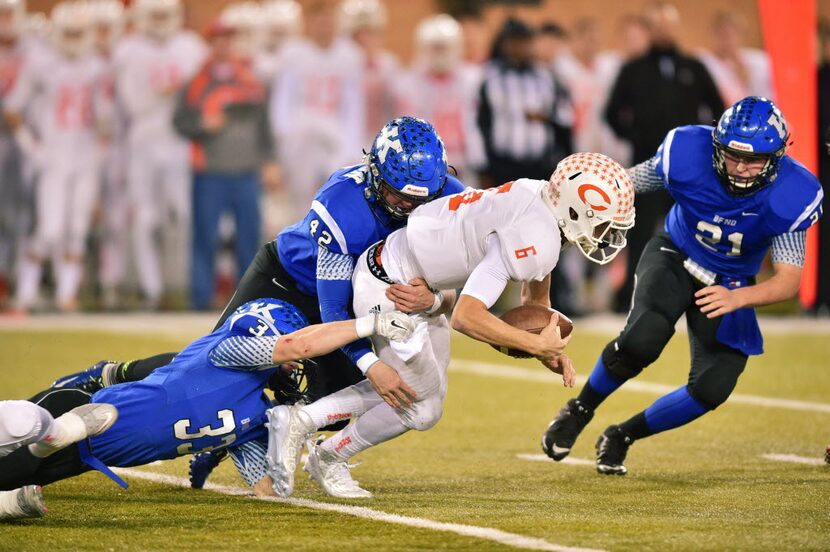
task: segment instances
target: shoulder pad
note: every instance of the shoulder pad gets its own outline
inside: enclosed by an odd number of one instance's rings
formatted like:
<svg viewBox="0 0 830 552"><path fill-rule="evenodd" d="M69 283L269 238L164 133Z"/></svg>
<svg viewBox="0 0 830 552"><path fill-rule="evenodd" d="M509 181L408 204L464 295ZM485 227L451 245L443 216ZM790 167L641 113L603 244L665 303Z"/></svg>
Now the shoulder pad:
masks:
<svg viewBox="0 0 830 552"><path fill-rule="evenodd" d="M451 175L447 175L447 181L442 192L441 197L444 197L465 191L465 187L457 177Z"/></svg>
<svg viewBox="0 0 830 552"><path fill-rule="evenodd" d="M822 202L824 195L822 188L815 176L800 163L786 155L782 160L774 188L769 200L772 210L776 217L777 231L783 233L805 230L817 222L822 214Z"/></svg>
<svg viewBox="0 0 830 552"><path fill-rule="evenodd" d="M712 127L701 125L691 125L678 127L669 131L657 151L658 162L656 167L657 173L668 187L675 183L683 183L692 181L711 168L713 151L712 140Z"/></svg>

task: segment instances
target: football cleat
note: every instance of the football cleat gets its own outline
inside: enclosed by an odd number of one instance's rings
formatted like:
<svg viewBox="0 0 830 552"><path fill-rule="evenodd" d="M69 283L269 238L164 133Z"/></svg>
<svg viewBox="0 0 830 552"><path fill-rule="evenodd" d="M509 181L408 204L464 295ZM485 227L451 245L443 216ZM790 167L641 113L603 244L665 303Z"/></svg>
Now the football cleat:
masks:
<svg viewBox="0 0 830 552"><path fill-rule="evenodd" d="M104 379L104 371L108 365L116 365L119 363L112 361L102 360L85 370L62 377L56 380L51 384L50 388L76 388L91 394L96 392L105 386Z"/></svg>
<svg viewBox="0 0 830 552"><path fill-rule="evenodd" d="M192 456L189 463L189 477L191 488L198 489L202 489L207 479L214 469L224 460L228 457L228 451L225 449L217 451L210 451L198 453Z"/></svg>
<svg viewBox="0 0 830 552"><path fill-rule="evenodd" d="M623 432L619 426L614 425L608 427L598 439L596 444L597 456L596 467L598 473L608 475L624 475L628 472L624 464L627 452L633 440Z"/></svg>
<svg viewBox="0 0 830 552"><path fill-rule="evenodd" d="M577 399L571 399L560 411L558 415L551 422L542 437L542 449L549 457L556 461L560 461L568 456L576 439L593 417L594 411L586 407Z"/></svg>
<svg viewBox="0 0 830 552"><path fill-rule="evenodd" d="M373 496L371 492L360 487L358 482L352 478L347 461L337 459L321 449L320 445L325 438L321 436L316 443L308 443L309 453L304 468L310 478L319 484L328 495L340 498L369 498Z"/></svg>
<svg viewBox="0 0 830 552"><path fill-rule="evenodd" d="M73 414L81 419L85 427L86 433L82 438L86 438L99 435L111 427L118 420L118 411L116 407L110 404L102 403L91 403L76 407L66 414Z"/></svg>
<svg viewBox="0 0 830 552"><path fill-rule="evenodd" d="M48 510L43 499L41 487L36 485L29 485L18 490L17 502L22 512L24 517L42 517Z"/></svg>
<svg viewBox="0 0 830 552"><path fill-rule="evenodd" d="M826 448L825 452L824 459L827 464L830 464L830 446L829 444Z"/></svg>
<svg viewBox="0 0 830 552"><path fill-rule="evenodd" d="M287 497L293 492L294 476L299 461L303 446L310 433L309 425L303 418L308 416L302 413L299 406L291 406L282 405L273 408L267 412L269 433L268 438L267 463L268 467L267 473L273 481L273 489L278 496Z"/></svg>

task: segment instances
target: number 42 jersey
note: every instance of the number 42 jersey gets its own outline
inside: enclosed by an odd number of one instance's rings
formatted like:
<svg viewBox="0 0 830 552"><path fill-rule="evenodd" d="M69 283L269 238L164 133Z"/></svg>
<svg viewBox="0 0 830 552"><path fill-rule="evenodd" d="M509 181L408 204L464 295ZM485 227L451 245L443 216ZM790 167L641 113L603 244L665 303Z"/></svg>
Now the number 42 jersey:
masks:
<svg viewBox="0 0 830 552"><path fill-rule="evenodd" d="M786 155L781 158L776 179L771 184L748 196L733 196L725 190L713 165L712 126L695 125L676 128L668 133L657 153L656 171L676 202L666 220L666 229L675 244L696 263L722 277L740 279L752 277L758 273L762 262L775 236L807 229L820 218L823 193L819 182L803 165Z"/></svg>

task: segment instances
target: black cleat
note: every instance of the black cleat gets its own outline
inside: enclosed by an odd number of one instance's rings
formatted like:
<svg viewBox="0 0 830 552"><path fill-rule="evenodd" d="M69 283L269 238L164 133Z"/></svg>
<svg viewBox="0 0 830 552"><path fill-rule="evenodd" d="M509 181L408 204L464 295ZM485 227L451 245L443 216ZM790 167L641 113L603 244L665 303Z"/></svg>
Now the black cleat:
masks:
<svg viewBox="0 0 830 552"><path fill-rule="evenodd" d="M596 444L597 456L596 468L598 473L608 475L625 475L627 472L624 462L629 448L633 441L629 436L625 434L619 426L613 425L608 427L598 439Z"/></svg>
<svg viewBox="0 0 830 552"><path fill-rule="evenodd" d="M826 447L824 459L827 464L830 464L830 445L829 445Z"/></svg>
<svg viewBox="0 0 830 552"><path fill-rule="evenodd" d="M593 417L594 411L582 405L578 399L571 399L560 411L550 424L542 437L542 449L549 457L556 461L560 461L568 455L576 439Z"/></svg>
<svg viewBox="0 0 830 552"><path fill-rule="evenodd" d="M195 454L190 460L189 477L192 489L202 489L209 476L219 463L228 457L228 451L225 449L217 451L208 451Z"/></svg>

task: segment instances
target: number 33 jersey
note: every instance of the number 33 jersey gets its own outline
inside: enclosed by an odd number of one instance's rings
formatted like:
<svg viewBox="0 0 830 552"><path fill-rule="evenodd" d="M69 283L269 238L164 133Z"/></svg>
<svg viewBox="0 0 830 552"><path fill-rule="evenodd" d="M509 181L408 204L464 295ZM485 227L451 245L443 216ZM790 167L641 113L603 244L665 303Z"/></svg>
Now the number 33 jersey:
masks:
<svg viewBox="0 0 830 552"><path fill-rule="evenodd" d="M553 213L543 199L542 190L547 181L520 179L486 191L469 188L464 192L420 206L411 214L405 231L408 246L424 277L434 289L462 288L474 269L485 257L487 239L490 234L497 233L501 246L502 259L511 279L517 281L541 280L551 272L558 261L561 245L561 234Z"/></svg>
<svg viewBox="0 0 830 552"><path fill-rule="evenodd" d="M801 231L816 223L821 215L822 189L816 178L803 165L786 155L780 161L777 177L771 184L748 196L733 196L725 190L713 166L712 126L681 126L669 132L657 152L657 173L676 202L668 214L665 226L674 243L696 263L720 275L735 278L747 278L757 274L774 237L782 234Z"/></svg>
<svg viewBox="0 0 830 552"><path fill-rule="evenodd" d="M272 406L264 391L267 381L276 369L272 360L273 350L279 335L293 331L307 325L306 319L290 304L273 299L264 299L244 304L216 331L191 343L168 365L155 370L145 379L102 389L93 395L92 402L113 404L119 410L119 418L109 430L89 440L93 454L107 465L126 467L229 446L233 447L267 434L264 427L266 410Z"/></svg>

